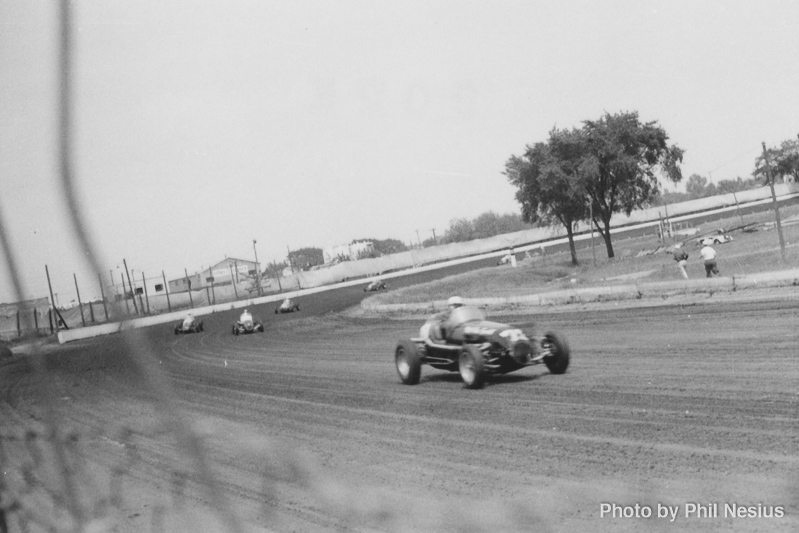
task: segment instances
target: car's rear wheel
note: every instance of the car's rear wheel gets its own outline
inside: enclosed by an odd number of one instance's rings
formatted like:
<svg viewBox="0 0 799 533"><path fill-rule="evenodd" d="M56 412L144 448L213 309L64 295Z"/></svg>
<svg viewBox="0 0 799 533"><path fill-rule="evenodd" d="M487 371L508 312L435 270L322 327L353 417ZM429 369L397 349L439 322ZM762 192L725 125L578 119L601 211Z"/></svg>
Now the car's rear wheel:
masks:
<svg viewBox="0 0 799 533"><path fill-rule="evenodd" d="M409 385L419 384L421 372L421 359L416 345L413 341L407 340L403 340L398 343L395 352L395 360L397 371L402 383Z"/></svg>
<svg viewBox="0 0 799 533"><path fill-rule="evenodd" d="M204 331L204 326L203 322L200 322L199 327L199 331L202 332Z"/></svg>
<svg viewBox="0 0 799 533"><path fill-rule="evenodd" d="M570 360L570 349L565 339L560 335L553 332L548 332L542 341L542 348L550 350L550 355L543 358L544 362L549 370L552 374L564 374L569 366Z"/></svg>
<svg viewBox="0 0 799 533"><path fill-rule="evenodd" d="M232 331L231 331L233 335L238 335L239 332L237 327L236 326L232 326Z"/></svg>
<svg viewBox="0 0 799 533"><path fill-rule="evenodd" d="M470 344L465 344L459 358L459 370L465 386L470 389L478 389L483 387L485 380L484 355L477 346Z"/></svg>

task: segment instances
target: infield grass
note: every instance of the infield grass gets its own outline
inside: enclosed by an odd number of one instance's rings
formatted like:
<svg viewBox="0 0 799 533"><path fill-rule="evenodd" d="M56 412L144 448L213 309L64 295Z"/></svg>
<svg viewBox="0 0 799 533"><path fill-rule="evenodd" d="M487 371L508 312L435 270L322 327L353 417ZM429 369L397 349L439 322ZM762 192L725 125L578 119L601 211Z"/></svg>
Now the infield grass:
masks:
<svg viewBox="0 0 799 533"><path fill-rule="evenodd" d="M380 303L413 303L443 300L455 294L468 298L501 297L526 295L577 287L586 287L652 281L681 280L682 276L671 253L664 250L656 253L643 254L684 241L684 246L689 254L687 270L690 278L705 278L704 266L694 237L675 237L662 244L655 234L628 238L614 237L613 245L616 258L608 259L603 239L596 234L595 247L596 265L590 244L577 250L579 264L573 267L569 251L544 254L538 253L518 261L516 269L508 265L483 268L439 280L387 292L373 297ZM773 227L752 232L733 231L729 234L735 238L732 242L714 245L721 276L734 276L799 268L799 204L780 209L786 248L786 259L781 260L778 233ZM698 226L699 235L721 228L733 228L741 225L739 218L734 215L727 218ZM744 215L744 223L773 223L774 215L772 211Z"/></svg>

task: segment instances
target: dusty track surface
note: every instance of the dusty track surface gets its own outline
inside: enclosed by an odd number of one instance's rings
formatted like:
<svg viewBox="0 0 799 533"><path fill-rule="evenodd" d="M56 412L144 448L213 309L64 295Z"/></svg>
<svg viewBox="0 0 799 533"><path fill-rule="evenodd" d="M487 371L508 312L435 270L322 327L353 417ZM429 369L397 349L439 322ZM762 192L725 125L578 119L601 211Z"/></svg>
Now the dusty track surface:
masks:
<svg viewBox="0 0 799 533"><path fill-rule="evenodd" d="M523 328L561 331L570 342L574 360L567 375L550 375L542 365L491 380L482 391L465 390L458 376L424 367L420 385L402 386L391 359L397 339L416 335L419 322L355 318L333 313L363 297L352 289L307 297L299 314L274 316L269 308L255 309L265 320L266 333L232 337L233 312L205 317L206 333L175 337L168 326L147 330L133 339L170 381L173 402L202 436L209 463L246 530L311 531L371 530L428 531L799 531L799 317L795 306L784 302L652 308L502 318ZM47 361L48 377L33 371L32 357L19 357L0 368L0 413L6 435L38 424L45 417L43 391L52 391L60 421L78 433L81 468L96 483L98 498L117 482L118 497L114 502L121 531L195 529L190 520L203 520L203 531L219 530L209 515L209 497L197 484L196 466L188 463L186 446L178 444L138 366L126 356L125 338L120 335L62 347L40 356ZM602 503L626 506L678 506L677 519L601 517ZM6 483L18 486L30 454L12 442L4 442ZM725 518L725 504L784 509L784 518ZM685 516L688 503L717 504L718 517Z"/></svg>

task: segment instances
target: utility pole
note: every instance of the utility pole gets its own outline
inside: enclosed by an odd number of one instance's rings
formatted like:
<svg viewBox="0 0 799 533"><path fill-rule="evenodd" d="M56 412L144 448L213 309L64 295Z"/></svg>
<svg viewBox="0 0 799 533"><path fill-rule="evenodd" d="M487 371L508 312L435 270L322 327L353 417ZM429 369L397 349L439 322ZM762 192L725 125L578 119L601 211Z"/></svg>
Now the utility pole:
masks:
<svg viewBox="0 0 799 533"><path fill-rule="evenodd" d="M294 273L293 265L292 262L290 254L290 248L288 244L287 246L287 260L289 264L292 274Z"/></svg>
<svg viewBox="0 0 799 533"><path fill-rule="evenodd" d="M190 306L193 310L193 300L191 292L191 283L188 276L187 270L188 269L184 268L184 273L186 282L187 290L190 300Z"/></svg>
<svg viewBox="0 0 799 533"><path fill-rule="evenodd" d="M123 257L123 264L124 264L128 282L128 286L130 287L134 308L137 315L139 315L138 307L136 301L135 293L133 285L131 282L131 277L127 266L126 261Z"/></svg>
<svg viewBox="0 0 799 533"><path fill-rule="evenodd" d="M434 243L435 244L437 245L438 243L437 238L435 232L435 228L431 229L433 235Z"/></svg>
<svg viewBox="0 0 799 533"><path fill-rule="evenodd" d="M171 304L169 294L169 290L167 281L165 275L164 271L162 269L162 276L164 284L165 291L168 307L168 311L171 312Z"/></svg>
<svg viewBox="0 0 799 533"><path fill-rule="evenodd" d="M257 288L259 296L262 296L262 291L260 279L260 273L256 245L257 241L253 238L253 245L255 257L256 280L257 284Z"/></svg>
<svg viewBox="0 0 799 533"><path fill-rule="evenodd" d="M419 247L421 250L422 246L419 234L419 230L417 229L416 231L418 243L419 243Z"/></svg>
<svg viewBox="0 0 799 533"><path fill-rule="evenodd" d="M51 304L52 308L54 312L52 314L55 319L56 327L56 333L59 329L59 324L57 315L56 315L55 311L57 311L57 305L52 288L51 282L49 274L49 270L47 265L45 265L46 275L50 294Z"/></svg>
<svg viewBox="0 0 799 533"><path fill-rule="evenodd" d="M79 289L75 273L73 273L73 277L75 285L78 303L79 308L83 327L86 327L86 324L84 315L82 307L82 304L80 296Z"/></svg>
<svg viewBox="0 0 799 533"><path fill-rule="evenodd" d="M771 174L770 161L766 147L765 142L762 142L762 145L764 156L768 181L770 186L777 227L780 244L781 254L783 261L785 260L785 244L782 231L780 215L775 192L773 179Z"/></svg>

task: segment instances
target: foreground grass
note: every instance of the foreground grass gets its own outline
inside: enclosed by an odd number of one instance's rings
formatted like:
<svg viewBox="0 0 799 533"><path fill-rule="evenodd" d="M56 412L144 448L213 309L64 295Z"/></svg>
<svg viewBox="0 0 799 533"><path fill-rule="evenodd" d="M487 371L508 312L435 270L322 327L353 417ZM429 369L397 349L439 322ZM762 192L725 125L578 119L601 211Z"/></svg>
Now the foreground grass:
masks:
<svg viewBox="0 0 799 533"><path fill-rule="evenodd" d="M565 288L620 284L638 281L662 281L683 279L671 254L661 250L657 253L643 254L681 241L677 238L662 244L655 235L624 239L615 238L613 244L616 258L607 260L603 239L597 238L595 245L596 263L590 246L577 251L579 266L572 266L569 252L533 256L519 261L517 268L502 266L484 268L411 287L394 290L374 297L381 303L419 303L445 299L455 294L468 298L518 296L560 290ZM737 276L799 267L799 223L799 206L791 206L780 211L784 222L783 232L786 243L786 260L781 259L778 234L774 229L747 233L736 231L730 234L735 238L732 242L714 246L718 253L717 260L722 276ZM684 245L689 254L687 270L690 278L705 277L704 265L694 238L689 238ZM731 228L740 226L740 218L732 217L698 227L701 234L719 228ZM745 223L773 223L773 212L745 216Z"/></svg>

